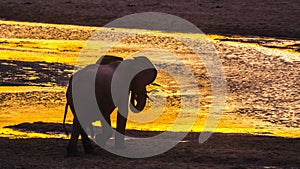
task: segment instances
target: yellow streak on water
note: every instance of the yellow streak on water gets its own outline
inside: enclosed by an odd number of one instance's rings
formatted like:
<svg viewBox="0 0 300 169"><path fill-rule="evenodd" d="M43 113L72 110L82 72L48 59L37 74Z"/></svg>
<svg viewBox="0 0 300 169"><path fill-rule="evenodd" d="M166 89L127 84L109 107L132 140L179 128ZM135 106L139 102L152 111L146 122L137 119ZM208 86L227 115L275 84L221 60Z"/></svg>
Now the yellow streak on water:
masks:
<svg viewBox="0 0 300 169"><path fill-rule="evenodd" d="M79 28L85 30L95 30L99 29L99 27L85 26L72 25L60 24L49 24L45 23L29 22L12 21L4 20L0 20L0 24L17 25L22 25L20 26L24 25L33 26L50 27L65 28L63 29L70 28Z"/></svg>
<svg viewBox="0 0 300 169"><path fill-rule="evenodd" d="M32 105L28 105L6 109L1 108L0 119L0 132L1 136L13 138L68 138L64 135L55 135L35 133L22 132L4 128L5 129L1 128L8 125L13 125L18 124L24 122L34 122L38 121L49 122L61 123L63 118L64 106L55 106L39 105L33 102ZM296 138L300 138L300 132L298 129L286 128L283 127L279 128L275 126L270 126L270 124L249 118L249 117L232 113L228 114L224 113L218 127L214 132L227 133L243 133L259 135L267 135L285 137ZM161 131L167 130L170 126L172 122L176 117L172 116L162 116L161 119L149 124L144 125L140 125L129 121L127 127L129 129ZM55 87L27 87L0 87L0 92L8 93L40 91L65 91L65 88ZM198 118L194 126L191 131L196 132L202 131L202 127L206 119L206 115L200 112ZM67 118L67 123L72 123L72 116L69 110ZM111 115L114 128L115 126L116 112ZM187 131L183 128L178 130L176 131ZM172 114L172 108L170 108L169 113Z"/></svg>
<svg viewBox="0 0 300 169"><path fill-rule="evenodd" d="M31 62L41 61L50 62L57 62L71 65L75 65L81 48L84 46L85 41L69 40L42 40L20 39L0 39L0 59L7 60L32 61Z"/></svg>

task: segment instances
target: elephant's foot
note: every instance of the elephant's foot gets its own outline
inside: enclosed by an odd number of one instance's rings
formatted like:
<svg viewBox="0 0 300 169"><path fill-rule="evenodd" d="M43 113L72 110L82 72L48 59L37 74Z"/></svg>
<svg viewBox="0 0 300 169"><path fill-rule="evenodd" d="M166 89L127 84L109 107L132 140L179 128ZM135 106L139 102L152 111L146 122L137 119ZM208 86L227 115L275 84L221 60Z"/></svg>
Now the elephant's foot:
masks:
<svg viewBox="0 0 300 169"><path fill-rule="evenodd" d="M121 140L117 139L116 138L114 147L117 149L125 149L126 147L124 141L125 140Z"/></svg>
<svg viewBox="0 0 300 169"><path fill-rule="evenodd" d="M115 134L115 148L118 149L125 149L126 148L125 143L125 138L124 134L116 133Z"/></svg>
<svg viewBox="0 0 300 169"><path fill-rule="evenodd" d="M118 150L122 149L125 149L126 148L125 144L115 144L114 148L115 146L115 149L120 149Z"/></svg>
<svg viewBox="0 0 300 169"><path fill-rule="evenodd" d="M104 136L106 135L98 134L97 133L95 140L96 138L96 142L100 147L104 147L105 146L107 141L108 141L110 137Z"/></svg>
<svg viewBox="0 0 300 169"><path fill-rule="evenodd" d="M72 147L67 147L66 157L79 157L80 155L80 154L77 149L78 148Z"/></svg>

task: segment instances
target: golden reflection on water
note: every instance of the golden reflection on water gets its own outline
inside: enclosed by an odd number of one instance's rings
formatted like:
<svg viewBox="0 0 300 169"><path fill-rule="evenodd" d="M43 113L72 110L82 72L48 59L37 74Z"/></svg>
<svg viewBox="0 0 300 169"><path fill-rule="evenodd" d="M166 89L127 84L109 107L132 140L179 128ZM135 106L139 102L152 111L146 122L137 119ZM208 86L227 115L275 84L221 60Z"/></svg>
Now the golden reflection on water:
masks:
<svg viewBox="0 0 300 169"><path fill-rule="evenodd" d="M0 134L2 137L17 138L67 138L67 136L63 134L51 134L53 133L46 134L30 132L23 132L1 127L13 125L25 122L30 122L32 123L38 121L49 122L62 123L64 109L64 105L57 106L37 105L33 103L34 107L30 106L23 106L20 108L15 107L8 109L1 108L0 119ZM232 113L224 113L218 127L214 132L227 133L244 133L258 135L265 135L285 137L296 138L300 138L300 131L296 128L279 127L274 125L273 126L268 123L252 119L244 115L244 116ZM143 130L148 131L163 131L168 130L176 118L176 108L173 110L171 105L166 111L165 114L157 119L153 122L145 124L138 124L138 123L129 121L127 125L127 129ZM0 87L2 92L18 92L26 90L29 91L64 91L66 88L51 88L35 87L37 88L29 87ZM203 112L199 112L198 117L194 126L191 131L196 132L201 132L206 119L206 114ZM112 126L115 127L116 112L111 115L112 121ZM67 123L71 123L73 118L69 110L67 119ZM180 126L177 131L183 131L188 132L183 124L181 129ZM94 125L99 125L99 123Z"/></svg>
<svg viewBox="0 0 300 169"><path fill-rule="evenodd" d="M36 138L68 138L65 134L61 134L51 133L47 134L31 132L24 132L11 129L10 129L5 128L0 130L1 134L0 136L3 137L7 137L13 139Z"/></svg>

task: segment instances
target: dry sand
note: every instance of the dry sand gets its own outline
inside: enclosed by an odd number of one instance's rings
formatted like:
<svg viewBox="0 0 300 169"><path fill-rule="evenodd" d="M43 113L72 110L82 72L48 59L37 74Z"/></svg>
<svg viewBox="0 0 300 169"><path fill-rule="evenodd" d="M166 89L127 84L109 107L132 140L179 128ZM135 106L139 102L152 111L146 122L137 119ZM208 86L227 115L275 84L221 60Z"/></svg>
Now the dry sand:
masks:
<svg viewBox="0 0 300 169"><path fill-rule="evenodd" d="M49 1L39 0L28 0L24 1L10 0L4 0L0 2L0 18L8 20L37 22L66 24L96 26L102 26L113 20L126 15L141 12L160 12L172 14L188 20L197 26L206 33L213 34L250 35L270 36L275 37L300 38L300 25L299 21L300 11L299 12L300 4L298 0L250 0L246 1L234 0L199 0L174 2L173 0L155 0L147 1L127 0L123 1L85 0L53 0Z"/></svg>

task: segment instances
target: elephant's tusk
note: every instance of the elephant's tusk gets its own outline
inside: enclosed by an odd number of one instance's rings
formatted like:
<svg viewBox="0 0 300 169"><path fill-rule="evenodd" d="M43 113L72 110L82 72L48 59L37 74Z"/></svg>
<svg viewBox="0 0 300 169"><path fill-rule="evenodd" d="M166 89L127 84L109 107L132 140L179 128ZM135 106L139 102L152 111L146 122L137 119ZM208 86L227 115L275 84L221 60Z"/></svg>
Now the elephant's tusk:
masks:
<svg viewBox="0 0 300 169"><path fill-rule="evenodd" d="M159 92L159 90L154 89L152 90L146 92L148 93L155 93Z"/></svg>
<svg viewBox="0 0 300 169"><path fill-rule="evenodd" d="M160 84L156 83L152 83L149 85L158 86L162 86Z"/></svg>

